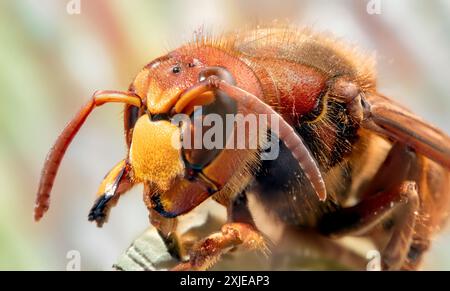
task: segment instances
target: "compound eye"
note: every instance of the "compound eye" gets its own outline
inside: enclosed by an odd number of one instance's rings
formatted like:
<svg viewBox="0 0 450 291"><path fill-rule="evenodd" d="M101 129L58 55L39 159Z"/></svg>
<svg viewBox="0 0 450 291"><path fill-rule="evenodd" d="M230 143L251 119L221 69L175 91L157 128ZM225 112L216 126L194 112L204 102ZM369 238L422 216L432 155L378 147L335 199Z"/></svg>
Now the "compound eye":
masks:
<svg viewBox="0 0 450 291"><path fill-rule="evenodd" d="M210 149L205 146L203 138L206 131L210 129L209 127L195 127L198 123L202 124L205 117L205 115L199 115L195 111L191 117L191 121L189 124L185 124L182 128L182 134L181 134L183 144L188 138L189 140L190 146L186 147L183 147L183 158L187 166L195 170L201 170L213 160L217 155L220 149Z"/></svg>
<svg viewBox="0 0 450 291"><path fill-rule="evenodd" d="M196 100L198 106L187 106L190 110L182 111L190 115L190 123L183 125L181 134L183 146L182 155L187 167L196 170L201 170L212 162L225 147L227 141L233 130L233 127L227 129L226 122L226 115L230 114L234 116L237 112L237 106L236 102L220 90L214 90L211 100L205 98L208 96L202 96L209 102L200 102ZM215 66L205 68L200 72L199 77L200 82L205 80L209 77L214 75L230 84L236 85L235 80L231 73L224 67ZM212 121L212 116L219 118L219 122ZM210 121L204 123L205 119ZM208 138L212 138L211 142Z"/></svg>
<svg viewBox="0 0 450 291"><path fill-rule="evenodd" d="M237 112L237 103L222 92L219 91L215 93L215 100L213 103L199 107L191 114L189 124L183 124L181 133L183 146L182 155L187 167L196 170L200 170L209 165L226 146L227 141L233 131L233 127L226 127L226 115L235 115ZM215 118L210 118L210 122L203 122L213 113Z"/></svg>

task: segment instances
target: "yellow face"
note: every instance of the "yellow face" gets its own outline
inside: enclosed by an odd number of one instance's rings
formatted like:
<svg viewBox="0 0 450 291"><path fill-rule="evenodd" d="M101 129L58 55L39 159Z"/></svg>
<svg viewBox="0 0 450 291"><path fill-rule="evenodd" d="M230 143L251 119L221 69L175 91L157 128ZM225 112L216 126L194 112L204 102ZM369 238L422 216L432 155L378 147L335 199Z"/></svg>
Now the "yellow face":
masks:
<svg viewBox="0 0 450 291"><path fill-rule="evenodd" d="M175 143L180 142L180 128L172 124L169 119L154 121L153 117L160 115L173 115L172 111L182 92L198 82L200 72L204 66L200 61L194 58L178 55L173 53L156 60L147 65L140 73L134 82L135 90L144 100L147 106L148 113L140 117L133 130L133 136L129 156L136 182L150 182L156 186L158 191L165 191L169 189L176 177L182 175L184 168L180 147Z"/></svg>
<svg viewBox="0 0 450 291"><path fill-rule="evenodd" d="M191 182L185 179L185 166L181 149L181 128L171 122L170 118L174 113L174 107L181 93L199 82L199 75L204 66L198 59L177 55L173 53L152 62L143 69L136 78L134 84L134 89L146 104L147 112L139 118L134 127L129 154L129 161L133 171L133 178L136 183L144 183L149 186L154 197L158 197L154 207L159 212L168 216L191 209L209 196L208 189L199 183ZM161 119L157 116L166 116Z"/></svg>
<svg viewBox="0 0 450 291"><path fill-rule="evenodd" d="M159 191L165 191L169 189L171 183L175 178L183 173L184 167L181 158L179 141L180 129L168 121L163 120L154 122L146 115L142 115L139 119L136 124L134 129L132 142L129 154L129 161L133 168L134 178L136 182L151 182L157 187Z"/></svg>

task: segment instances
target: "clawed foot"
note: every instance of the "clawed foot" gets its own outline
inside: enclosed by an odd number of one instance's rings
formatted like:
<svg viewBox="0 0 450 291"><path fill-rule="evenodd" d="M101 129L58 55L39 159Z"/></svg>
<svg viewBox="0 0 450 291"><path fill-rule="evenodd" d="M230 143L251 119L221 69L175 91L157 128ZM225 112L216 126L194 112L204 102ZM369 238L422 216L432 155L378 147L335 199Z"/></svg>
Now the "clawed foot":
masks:
<svg viewBox="0 0 450 291"><path fill-rule="evenodd" d="M103 194L96 200L88 215L88 220L91 221L95 221L98 227L102 227L103 224L107 221L108 215L109 206L108 205L110 202L113 196L109 195Z"/></svg>
<svg viewBox="0 0 450 291"><path fill-rule="evenodd" d="M223 226L220 232L214 233L201 241L192 248L190 254L190 258L188 262L184 262L179 264L172 269L174 271L197 270L205 270L211 267L219 260L221 255L230 249L238 246L242 246L249 250L261 250L266 255L269 253L266 242L262 234L249 224L241 223L228 223Z"/></svg>

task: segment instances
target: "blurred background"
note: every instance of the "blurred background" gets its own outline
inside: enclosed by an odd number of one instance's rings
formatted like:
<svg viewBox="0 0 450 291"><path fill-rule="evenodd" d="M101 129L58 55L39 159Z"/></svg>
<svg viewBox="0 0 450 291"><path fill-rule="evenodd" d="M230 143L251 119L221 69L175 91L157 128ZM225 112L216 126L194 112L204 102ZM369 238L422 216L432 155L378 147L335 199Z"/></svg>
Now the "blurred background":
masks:
<svg viewBox="0 0 450 291"><path fill-rule="evenodd" d="M121 198L121 202L113 210L109 222L101 229L88 222L87 216L99 184L105 174L114 164L125 156L125 145L122 131L121 106L109 105L95 111L72 144L63 162L53 190L52 205L46 217L38 224L33 221L32 214L41 167L47 152L66 123L97 89L125 89L142 66L192 37L194 31L202 27L218 31L271 22L275 20L331 32L346 41L357 44L363 50L377 55L380 91L402 102L419 114L450 133L450 0L405 0L277 1L229 1L193 0L189 1L105 0L0 0L0 269L36 270L64 270L68 261L66 255L71 250L80 251L83 270L108 270L135 237L149 225L139 186ZM447 230L437 237L426 260L425 269L450 270L450 232ZM66 9L69 2L81 2L81 11Z"/></svg>

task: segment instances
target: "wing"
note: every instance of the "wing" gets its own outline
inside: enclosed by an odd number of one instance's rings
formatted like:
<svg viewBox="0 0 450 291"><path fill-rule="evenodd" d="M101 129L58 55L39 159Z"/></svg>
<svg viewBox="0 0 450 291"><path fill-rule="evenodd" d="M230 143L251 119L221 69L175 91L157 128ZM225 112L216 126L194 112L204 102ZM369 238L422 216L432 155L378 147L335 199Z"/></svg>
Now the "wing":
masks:
<svg viewBox="0 0 450 291"><path fill-rule="evenodd" d="M444 166L450 169L450 137L441 130L433 126L395 102L384 96L375 94L371 94L365 97L369 105L369 115L362 125L367 128L373 130L390 139L402 142L415 150L419 153Z"/></svg>

